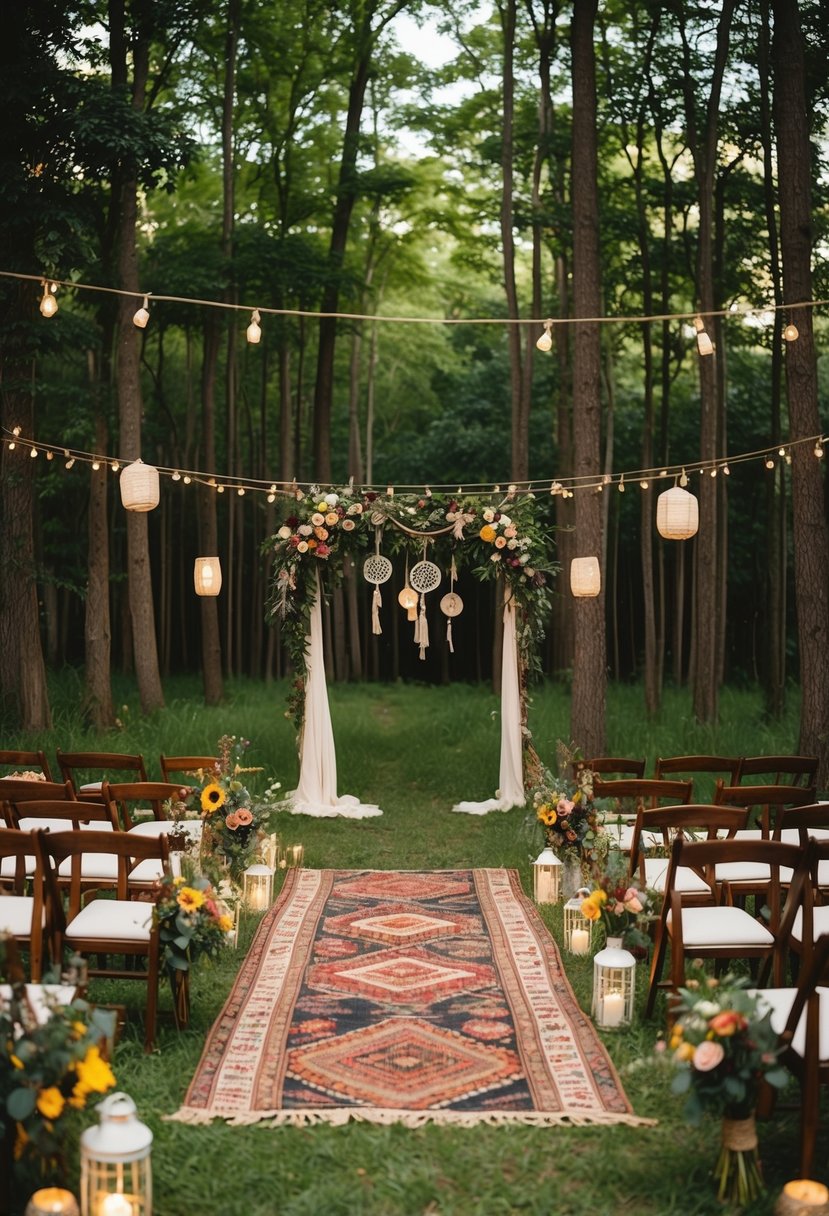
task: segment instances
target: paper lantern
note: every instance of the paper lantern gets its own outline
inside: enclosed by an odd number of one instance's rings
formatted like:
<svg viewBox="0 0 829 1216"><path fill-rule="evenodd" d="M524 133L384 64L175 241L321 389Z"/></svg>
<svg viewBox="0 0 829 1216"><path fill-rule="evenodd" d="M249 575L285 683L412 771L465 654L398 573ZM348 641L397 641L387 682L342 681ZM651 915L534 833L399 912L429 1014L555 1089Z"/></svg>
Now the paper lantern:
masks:
<svg viewBox="0 0 829 1216"><path fill-rule="evenodd" d="M601 587L600 571L598 558L594 556L575 558L571 561L570 573L570 585L573 596L578 597L594 597L599 595Z"/></svg>
<svg viewBox="0 0 829 1216"><path fill-rule="evenodd" d="M97 1106L100 1123L85 1130L81 1137L81 1216L152 1216L152 1180L150 1159L153 1136L151 1131L137 1119L135 1103L126 1094L118 1092L110 1095Z"/></svg>
<svg viewBox="0 0 829 1216"><path fill-rule="evenodd" d="M195 559L194 572L194 584L196 594L200 596L217 596L220 592L222 584L222 577L220 561L218 557L199 557Z"/></svg>
<svg viewBox="0 0 829 1216"><path fill-rule="evenodd" d="M559 899L561 862L551 848L545 847L533 863L533 882L534 898L536 903L557 903Z"/></svg>
<svg viewBox="0 0 829 1216"><path fill-rule="evenodd" d="M146 512L155 508L159 502L159 472L153 465L146 465L140 458L124 468L120 476L120 488L122 503L126 510L138 512Z"/></svg>
<svg viewBox="0 0 829 1216"><path fill-rule="evenodd" d="M661 536L670 540L685 540L697 534L699 523L698 499L684 488L676 486L661 493L657 498L656 527Z"/></svg>
<svg viewBox="0 0 829 1216"><path fill-rule="evenodd" d="M607 946L595 956L593 974L592 1015L597 1027L607 1030L618 1029L631 1023L634 1010L636 958L621 946L621 939L609 938Z"/></svg>

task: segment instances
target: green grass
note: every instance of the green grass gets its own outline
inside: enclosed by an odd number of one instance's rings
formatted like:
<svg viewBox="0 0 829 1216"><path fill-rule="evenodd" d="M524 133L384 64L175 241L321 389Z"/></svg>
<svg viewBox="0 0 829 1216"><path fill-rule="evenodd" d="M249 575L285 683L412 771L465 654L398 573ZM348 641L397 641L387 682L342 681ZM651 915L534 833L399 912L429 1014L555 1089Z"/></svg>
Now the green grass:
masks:
<svg viewBox="0 0 829 1216"><path fill-rule="evenodd" d="M205 1034L221 1008L256 924L247 918L239 948L216 965L201 964L192 977L192 1027L176 1034L168 992L163 990L157 1050L147 1058L142 1051L141 985L92 984L92 998L129 1003L130 1019L113 1061L119 1087L135 1097L141 1117L153 1130L154 1213L160 1216L366 1216L498 1216L522 1212L534 1216L687 1216L721 1212L708 1175L717 1155L718 1125L713 1119L693 1129L682 1121L679 1101L670 1094L670 1072L653 1061L657 1024L642 1023L604 1038L636 1113L659 1120L655 1127L409 1129L353 1123L338 1128L192 1127L163 1120L180 1105L199 1058ZM448 813L455 800L489 798L498 782L500 702L484 687L334 686L330 691L338 760L338 790L381 805L383 817L360 821L280 816L283 840L305 845L307 865L319 867L402 869L456 866L514 866L530 889L529 861L541 843L526 828L523 809L477 817ZM55 729L34 741L7 737L7 745L142 751L154 776L159 752L210 754L225 731L251 739L251 763L263 764L262 782L275 776L291 789L298 773L294 732L284 716L284 686L230 683L225 706L205 709L192 680L170 685L169 707L144 719L133 688L118 692L122 729L106 735L87 734L77 725L81 686L69 672L54 687ZM743 755L796 749L796 697L786 721L773 728L763 720L761 700L755 692L724 690L720 726L702 729L693 722L687 693L670 691L659 721L647 721L636 686L610 689L608 752L648 756L708 751ZM798 1174L798 1120L792 1112L781 1112L761 1128L761 1152L770 1193L750 1210L759 1216L769 1213L784 1181ZM546 685L534 693L530 723L541 757L552 762L557 738L568 739L569 707L564 689ZM591 962L564 957L568 975L583 1006L589 1007ZM555 936L559 934L561 909L542 911ZM647 976L640 970L638 998L641 1010Z"/></svg>

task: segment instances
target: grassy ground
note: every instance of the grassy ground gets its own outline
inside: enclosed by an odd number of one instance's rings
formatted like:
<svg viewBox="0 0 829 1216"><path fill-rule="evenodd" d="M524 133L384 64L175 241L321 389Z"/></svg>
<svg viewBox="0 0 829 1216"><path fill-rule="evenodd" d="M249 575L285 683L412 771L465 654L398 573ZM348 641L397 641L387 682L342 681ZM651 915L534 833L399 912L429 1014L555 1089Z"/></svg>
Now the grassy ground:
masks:
<svg viewBox="0 0 829 1216"><path fill-rule="evenodd" d="M192 978L193 1025L181 1034L174 1031L168 993L164 992L157 1050L147 1058L141 1048L142 989L137 985L93 985L92 998L130 1002L130 1019L113 1061L119 1086L136 1098L141 1118L153 1129L154 1212L159 1216L367 1216L551 1216L688 1216L720 1212L708 1174L717 1154L719 1126L712 1120L694 1129L683 1123L666 1068L657 1066L652 1055L658 1024L637 1023L604 1038L637 1114L659 1119L655 1128L495 1128L410 1130L353 1123L340 1128L191 1127L163 1121L180 1104L199 1057L205 1033L218 1013L256 926L247 918L239 948L217 965L201 964ZM334 686L331 697L341 791L381 805L383 817L363 821L317 820L285 815L281 833L286 843L304 843L307 865L319 867L399 869L480 866L515 866L530 890L529 862L541 841L527 831L523 809L478 818L447 813L455 800L489 798L498 782L499 700L480 687ZM230 686L224 707L203 709L197 686L183 681L164 710L145 719L137 712L134 690L120 694L122 729L113 736L84 735L78 724L79 685L67 674L54 689L55 730L35 743L7 737L7 745L142 751L154 776L159 752L211 754L222 732L249 737L252 760L290 789L298 776L294 735L283 714L285 688L242 683ZM759 699L753 692L725 692L720 727L702 729L693 722L686 693L670 693L658 723L646 720L639 688L611 689L608 752L648 757L649 771L656 756L707 751L746 755L797 749L797 705L774 730L763 722ZM751 1209L759 1216L770 1213L783 1182L798 1174L797 1115L780 1110L761 1130L761 1152L770 1193ZM548 685L534 696L530 724L542 758L552 761L557 738L567 739L569 708L565 691ZM589 1007L591 963L565 957L568 974L582 1005ZM560 908L542 910L555 936L560 934ZM640 1008L647 977L639 975Z"/></svg>

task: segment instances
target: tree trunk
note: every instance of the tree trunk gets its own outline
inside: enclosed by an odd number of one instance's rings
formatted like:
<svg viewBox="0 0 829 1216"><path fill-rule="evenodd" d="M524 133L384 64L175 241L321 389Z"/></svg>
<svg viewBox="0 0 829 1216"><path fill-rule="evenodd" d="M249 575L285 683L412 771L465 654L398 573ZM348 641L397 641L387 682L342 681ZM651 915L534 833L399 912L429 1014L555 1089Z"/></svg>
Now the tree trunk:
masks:
<svg viewBox="0 0 829 1216"><path fill-rule="evenodd" d="M578 322L579 317L599 317L601 304L598 223L597 152L595 64L593 34L598 0L582 0L574 6L571 37L573 98L572 197L579 202L573 209L573 296L575 321L573 348L574 475L597 476L600 469L601 375L601 348L598 322ZM571 737L586 755L599 755L605 750L606 672L605 602L603 593L594 598L579 599L575 604L575 649L571 711ZM599 555L602 550L600 495L589 491L577 491L575 496L576 540L579 556Z"/></svg>
<svg viewBox="0 0 829 1216"><path fill-rule="evenodd" d="M201 388L202 410L202 454L203 468L209 472L215 471L215 382L220 336L215 316L211 313L207 316L205 326ZM203 690L206 705L218 705L223 698L222 660L217 597L200 597ZM200 486L198 490L199 514L198 512L200 554L204 556L218 556L218 525L215 493L209 486Z"/></svg>
<svg viewBox="0 0 829 1216"><path fill-rule="evenodd" d="M111 685L111 635L109 589L110 566L109 559L109 535L107 515L107 476L91 477L88 519L88 577L85 604L85 682L84 705L85 715L96 729L107 729L114 725L115 716ZM108 430L105 416L96 405L95 431L95 451L106 452L108 448ZM90 351L92 391L95 397L100 384L99 376Z"/></svg>
<svg viewBox="0 0 829 1216"><path fill-rule="evenodd" d="M818 404L817 371L812 309L791 307L812 299L811 261L813 242L811 199L809 120L807 112L803 45L797 0L773 0L774 30L772 53L774 72L774 112L777 148L784 300L799 331L798 340L786 344L786 376L792 442L821 432ZM824 789L829 781L829 582L829 539L825 514L823 465L815 458L810 443L792 447L792 490L795 579L801 689L800 752L819 756L817 785Z"/></svg>

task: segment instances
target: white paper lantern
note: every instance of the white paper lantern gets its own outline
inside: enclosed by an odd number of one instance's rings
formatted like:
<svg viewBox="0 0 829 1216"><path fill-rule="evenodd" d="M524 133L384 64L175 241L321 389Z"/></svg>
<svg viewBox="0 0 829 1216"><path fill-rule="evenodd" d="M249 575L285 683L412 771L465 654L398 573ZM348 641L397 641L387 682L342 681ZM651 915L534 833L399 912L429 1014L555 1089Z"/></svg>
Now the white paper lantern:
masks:
<svg viewBox="0 0 829 1216"><path fill-rule="evenodd" d="M575 558L571 561L570 573L570 584L573 597L594 597L599 595L601 587L600 571L598 558L594 556Z"/></svg>
<svg viewBox="0 0 829 1216"><path fill-rule="evenodd" d="M146 512L155 508L159 502L159 472L153 465L146 465L140 458L124 468L120 476L120 488L122 503L126 510L138 512Z"/></svg>
<svg viewBox="0 0 829 1216"><path fill-rule="evenodd" d="M656 527L661 536L670 540L685 540L697 534L699 523L698 499L693 495L678 485L661 493L657 498Z"/></svg>
<svg viewBox="0 0 829 1216"><path fill-rule="evenodd" d="M269 866L262 864L253 864L246 869L243 874L243 899L247 908L252 911L265 911L270 905L272 900L273 878L273 871Z"/></svg>
<svg viewBox="0 0 829 1216"><path fill-rule="evenodd" d="M558 902L560 891L560 874L562 863L550 847L545 847L533 863L533 885L535 902L549 904Z"/></svg>
<svg viewBox="0 0 829 1216"><path fill-rule="evenodd" d="M592 1007L592 1015L597 1027L607 1030L618 1029L632 1022L634 1010L636 961L633 955L621 946L621 939L608 938L608 945L594 956Z"/></svg>
<svg viewBox="0 0 829 1216"><path fill-rule="evenodd" d="M194 572L194 585L196 594L200 596L217 596L220 592L222 584L222 577L220 561L218 557L199 557L195 559Z"/></svg>
<svg viewBox="0 0 829 1216"><path fill-rule="evenodd" d="M152 1180L150 1158L153 1137L151 1131L137 1119L135 1102L124 1093L112 1093L97 1106L100 1123L85 1130L81 1137L81 1216L152 1216Z"/></svg>

